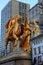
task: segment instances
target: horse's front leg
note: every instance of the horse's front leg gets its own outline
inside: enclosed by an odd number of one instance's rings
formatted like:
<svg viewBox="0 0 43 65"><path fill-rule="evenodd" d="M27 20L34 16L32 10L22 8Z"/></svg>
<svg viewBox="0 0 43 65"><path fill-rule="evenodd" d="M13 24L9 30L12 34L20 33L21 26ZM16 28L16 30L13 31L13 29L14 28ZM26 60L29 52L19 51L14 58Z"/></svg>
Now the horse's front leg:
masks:
<svg viewBox="0 0 43 65"><path fill-rule="evenodd" d="M16 50L17 43L16 45L15 42L16 41L11 41L12 45L11 43L12 47L12 51Z"/></svg>
<svg viewBox="0 0 43 65"><path fill-rule="evenodd" d="M17 38L16 34L13 34L13 37L17 40L18 40L18 36Z"/></svg>

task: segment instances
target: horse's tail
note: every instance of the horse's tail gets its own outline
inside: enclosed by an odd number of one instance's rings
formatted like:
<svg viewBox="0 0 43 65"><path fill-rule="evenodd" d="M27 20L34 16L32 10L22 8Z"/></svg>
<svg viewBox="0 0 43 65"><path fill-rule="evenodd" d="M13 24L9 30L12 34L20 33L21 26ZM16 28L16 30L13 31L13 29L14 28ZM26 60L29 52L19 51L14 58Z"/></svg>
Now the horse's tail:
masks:
<svg viewBox="0 0 43 65"><path fill-rule="evenodd" d="M10 20L6 23L6 25L5 26L7 30L9 25Z"/></svg>

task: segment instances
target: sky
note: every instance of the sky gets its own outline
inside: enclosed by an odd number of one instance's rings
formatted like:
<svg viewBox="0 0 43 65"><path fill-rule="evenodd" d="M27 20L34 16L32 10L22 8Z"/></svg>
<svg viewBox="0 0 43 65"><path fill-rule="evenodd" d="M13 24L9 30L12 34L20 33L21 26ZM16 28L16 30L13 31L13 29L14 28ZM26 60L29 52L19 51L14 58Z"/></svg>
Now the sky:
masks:
<svg viewBox="0 0 43 65"><path fill-rule="evenodd" d="M9 1L10 0L0 0L0 23L1 21L1 11ZM29 3L30 5L30 7L32 7L39 1L37 0L18 0L22 2Z"/></svg>

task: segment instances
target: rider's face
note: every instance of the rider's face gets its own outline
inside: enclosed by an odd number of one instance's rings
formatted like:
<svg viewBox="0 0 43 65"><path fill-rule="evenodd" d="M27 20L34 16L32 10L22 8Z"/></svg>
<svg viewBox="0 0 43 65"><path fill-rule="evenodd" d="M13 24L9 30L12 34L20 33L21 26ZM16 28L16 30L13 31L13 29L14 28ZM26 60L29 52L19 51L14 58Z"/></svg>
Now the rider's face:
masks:
<svg viewBox="0 0 43 65"><path fill-rule="evenodd" d="M15 20L11 21L14 23L15 23Z"/></svg>

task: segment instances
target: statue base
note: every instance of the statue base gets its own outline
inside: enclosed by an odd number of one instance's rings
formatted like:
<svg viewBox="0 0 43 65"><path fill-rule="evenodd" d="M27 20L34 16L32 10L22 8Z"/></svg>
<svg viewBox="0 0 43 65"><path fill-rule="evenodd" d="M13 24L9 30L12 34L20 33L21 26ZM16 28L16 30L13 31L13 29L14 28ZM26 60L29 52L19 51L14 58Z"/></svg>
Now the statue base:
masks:
<svg viewBox="0 0 43 65"><path fill-rule="evenodd" d="M14 52L8 55L0 60L0 65L32 65L32 61L31 54L25 51L14 51Z"/></svg>

